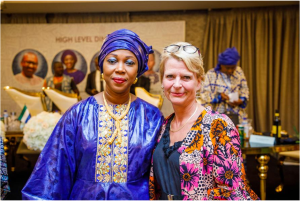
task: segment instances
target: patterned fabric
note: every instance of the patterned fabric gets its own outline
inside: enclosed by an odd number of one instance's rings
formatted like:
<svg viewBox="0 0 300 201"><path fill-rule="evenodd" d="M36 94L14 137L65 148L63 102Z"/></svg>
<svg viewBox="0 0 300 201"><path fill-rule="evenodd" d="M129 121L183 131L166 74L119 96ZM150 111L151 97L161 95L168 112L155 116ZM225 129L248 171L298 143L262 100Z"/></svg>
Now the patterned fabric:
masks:
<svg viewBox="0 0 300 201"><path fill-rule="evenodd" d="M0 150L1 172L1 200L3 200L7 194L9 191L10 193L10 188L8 182L8 176L7 167L6 158L4 154L4 148L2 136L0 136Z"/></svg>
<svg viewBox="0 0 300 201"><path fill-rule="evenodd" d="M163 118L158 108L138 98L131 103L129 111L126 117L122 123L123 138L128 139L128 141L123 140L122 148L114 145L109 148L106 145L105 140L111 132L113 123L106 112L105 107L97 102L95 98L92 96L77 103L64 113L54 130L41 153L33 171L28 181L22 190L22 198L32 200L40 199L45 200L149 200L149 175L152 152L163 121ZM114 106L111 111L119 114L124 107ZM106 177L108 171L112 174Z"/></svg>
<svg viewBox="0 0 300 201"><path fill-rule="evenodd" d="M127 175L128 153L128 114L121 120L122 144L114 143L111 145L108 144L108 140L109 140L114 131L114 120L108 113L104 105L99 106L99 118L97 150L96 181L97 182L110 183L108 182L123 183L127 181ZM126 110L127 105L109 105L111 111L118 116L120 116L122 112Z"/></svg>
<svg viewBox="0 0 300 201"><path fill-rule="evenodd" d="M222 199L245 200L255 200L259 199L255 193L251 190L246 181L245 173L240 145L240 141L238 132L230 119L226 115L213 112L208 106L200 115L187 135L178 151L181 154L179 159L181 182L181 193L185 200L205 200ZM156 181L153 171L153 162L151 166L149 188L151 200L159 199L160 193L159 186ZM160 137L157 139L160 140L168 121L172 115L166 119L163 125Z"/></svg>
<svg viewBox="0 0 300 201"><path fill-rule="evenodd" d="M242 122L244 116L247 118L245 109L249 98L249 89L247 85L247 82L241 67L237 67L232 76L230 76L230 81L231 85L228 85L223 77L221 72L214 69L209 70L205 76L205 80L203 85L203 89L200 95L201 99L201 102L205 107L210 106L216 111L220 113L231 112L239 115L239 122ZM243 102L240 106L232 107L225 102L221 100L220 94L224 92L227 96L228 93L238 92L239 98L243 100Z"/></svg>

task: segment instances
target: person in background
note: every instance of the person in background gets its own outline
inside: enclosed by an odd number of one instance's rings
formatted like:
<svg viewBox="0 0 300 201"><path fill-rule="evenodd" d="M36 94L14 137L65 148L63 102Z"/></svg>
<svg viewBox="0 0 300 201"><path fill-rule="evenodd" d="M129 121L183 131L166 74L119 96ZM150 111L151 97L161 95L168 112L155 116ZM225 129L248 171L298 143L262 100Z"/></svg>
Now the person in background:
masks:
<svg viewBox="0 0 300 201"><path fill-rule="evenodd" d="M245 172L240 144L239 134L233 122L225 115L212 111L210 107L205 108L196 101L196 91L200 89L204 78L203 60L198 48L186 42L178 42L178 43L167 46L162 56L160 71L164 93L166 98L172 103L175 112L165 119L153 155L152 163L150 171L150 180L149 184L151 200L165 199L170 200L220 200L224 199L233 200L258 200L257 196L250 188L246 181Z"/></svg>
<svg viewBox="0 0 300 201"><path fill-rule="evenodd" d="M64 69L64 74L69 76L72 77L73 77L75 83L78 84L84 79L85 75L82 71L75 69L75 65L77 61L77 58L75 54L72 50L65 50L62 55L61 57L61 61L66 67L65 71Z"/></svg>
<svg viewBox="0 0 300 201"><path fill-rule="evenodd" d="M153 72L153 68L155 64L155 55L154 53L149 55L148 65L149 69L144 74L144 76L149 78L150 80L150 88L149 92L152 94L156 94L161 95L161 85L159 73L158 73L154 71Z"/></svg>
<svg viewBox="0 0 300 201"><path fill-rule="evenodd" d="M96 57L94 61L95 62L96 70L88 74L86 86L85 91L90 95L94 95L104 90L105 84L101 78L101 74L100 69L98 65L98 57Z"/></svg>
<svg viewBox="0 0 300 201"><path fill-rule="evenodd" d="M15 75L16 80L19 82L23 84L27 84L33 86L37 85L42 83L43 79L35 75L38 65L38 59L35 53L31 52L26 52L28 53L25 53L21 61L22 70L21 73Z"/></svg>
<svg viewBox="0 0 300 201"><path fill-rule="evenodd" d="M240 56L238 52L235 47L232 48L228 48L218 56L218 63L216 67L209 70L206 74L202 92L200 94L203 105L206 106L210 105L216 111L220 113L227 113L238 114L240 124L244 118L248 118L245 109L247 105L249 98L249 90L245 76L241 67L237 66ZM232 99L235 95L236 99Z"/></svg>
<svg viewBox="0 0 300 201"><path fill-rule="evenodd" d="M54 74L54 75L49 77L45 79L43 87L50 87L66 93L76 93L79 97L79 91L72 77L68 76L63 74L64 68L63 70L63 66L61 62L54 62L53 66ZM56 111L60 111L60 110L48 97L45 98L47 109L50 112Z"/></svg>
<svg viewBox="0 0 300 201"><path fill-rule="evenodd" d="M64 113L39 156L38 161L30 177L22 191L23 199L64 200L149 200L149 173L152 154L156 139L164 119L158 108L130 94L130 85L147 70L148 53L153 53L152 47L145 44L136 33L126 29L120 29L110 34L104 39L99 56L99 64L103 79L106 83L106 90L77 103Z"/></svg>

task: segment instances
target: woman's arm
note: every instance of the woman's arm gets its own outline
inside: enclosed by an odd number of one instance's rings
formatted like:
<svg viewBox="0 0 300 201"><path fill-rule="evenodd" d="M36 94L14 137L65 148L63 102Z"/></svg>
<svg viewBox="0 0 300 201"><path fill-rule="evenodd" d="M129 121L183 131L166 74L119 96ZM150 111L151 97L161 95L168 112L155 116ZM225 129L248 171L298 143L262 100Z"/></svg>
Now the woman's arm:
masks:
<svg viewBox="0 0 300 201"><path fill-rule="evenodd" d="M214 160L213 164L214 176L214 180L217 186L208 190L209 199L217 199L248 200L250 199L255 200L259 199L255 193L251 190L246 181L245 170L243 164L242 153L241 153L239 133L232 122L226 115L221 115L225 118L221 118L215 119L212 123L211 128L212 138L212 142L214 146Z"/></svg>

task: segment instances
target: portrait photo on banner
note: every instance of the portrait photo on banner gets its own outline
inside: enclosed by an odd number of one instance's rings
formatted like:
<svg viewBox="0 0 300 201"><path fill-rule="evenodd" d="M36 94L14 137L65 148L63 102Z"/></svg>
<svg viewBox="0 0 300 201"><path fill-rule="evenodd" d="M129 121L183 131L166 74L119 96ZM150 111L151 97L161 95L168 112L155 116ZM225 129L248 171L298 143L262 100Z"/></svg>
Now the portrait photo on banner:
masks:
<svg viewBox="0 0 300 201"><path fill-rule="evenodd" d="M31 86L36 86L42 83L44 78L46 77L48 70L48 66L47 62L45 58L39 51L32 49L24 49L17 53L12 62L12 69L14 76L15 79L21 84L23 84Z"/></svg>
<svg viewBox="0 0 300 201"><path fill-rule="evenodd" d="M65 49L56 54L52 62L52 73L54 74L53 66L55 62L60 62L63 64L64 68L64 74L73 77L75 83L77 84L81 83L84 79L87 73L87 63L85 59L82 54L75 50L71 49Z"/></svg>

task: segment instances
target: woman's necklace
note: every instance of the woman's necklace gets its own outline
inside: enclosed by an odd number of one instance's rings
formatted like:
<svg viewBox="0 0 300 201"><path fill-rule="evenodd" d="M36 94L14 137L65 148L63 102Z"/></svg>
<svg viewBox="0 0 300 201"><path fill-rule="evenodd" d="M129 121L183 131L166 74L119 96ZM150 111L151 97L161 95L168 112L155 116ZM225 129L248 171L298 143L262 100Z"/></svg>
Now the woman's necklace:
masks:
<svg viewBox="0 0 300 201"><path fill-rule="evenodd" d="M182 129L189 121L195 114L198 108L198 103L195 111L189 118L184 125L180 127L180 128L176 130L172 130L171 128L171 124L170 127L170 131L175 132L176 132Z"/></svg>
<svg viewBox="0 0 300 201"><path fill-rule="evenodd" d="M117 143L121 144L122 140L122 135L120 127L121 121L127 114L130 108L131 102L131 96L129 93L129 102L125 111L119 116L114 115L110 110L110 109L107 103L103 92L103 98L105 106L107 110L107 111L111 117L115 120L115 124L116 128L113 134L109 140L108 141L109 144L111 145L114 141L117 135L118 135L118 138Z"/></svg>

